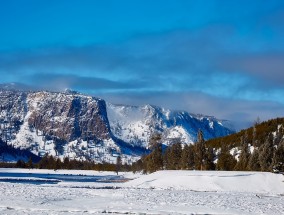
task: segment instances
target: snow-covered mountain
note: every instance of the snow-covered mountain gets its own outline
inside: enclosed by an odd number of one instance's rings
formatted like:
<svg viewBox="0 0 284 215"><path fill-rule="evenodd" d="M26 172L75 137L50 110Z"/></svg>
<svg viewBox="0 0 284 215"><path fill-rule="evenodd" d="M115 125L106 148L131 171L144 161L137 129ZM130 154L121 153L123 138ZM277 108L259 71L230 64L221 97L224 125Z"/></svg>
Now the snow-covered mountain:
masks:
<svg viewBox="0 0 284 215"><path fill-rule="evenodd" d="M108 117L112 133L117 137L134 146L138 145L141 146L146 147L152 133L158 132L162 133L163 139L165 144L170 144L174 139L183 143L195 143L197 135L199 129L203 130L204 138L209 139L222 136L225 136L233 132L223 124L227 123L229 122L218 120L214 117L190 114L184 111L173 111L155 106L151 105L139 106L116 105L108 103L107 108Z"/></svg>
<svg viewBox="0 0 284 215"><path fill-rule="evenodd" d="M72 159L86 159L98 161L115 162L117 156L120 154L125 162L130 162L139 158L140 155L145 152L150 135L156 132L162 132L164 143L169 144L174 141L180 140L184 144L194 143L198 129L202 130L206 139L227 135L233 132L226 126L224 126L225 121L221 121L211 117L190 114L183 111L172 111L150 105L140 106L115 105L108 103L101 99L90 96L80 94L73 91L58 92L36 91L22 91L9 88L1 88L0 93L0 137L4 142L17 148L26 149L30 150L34 154L42 156L46 153L63 158L67 156Z"/></svg>

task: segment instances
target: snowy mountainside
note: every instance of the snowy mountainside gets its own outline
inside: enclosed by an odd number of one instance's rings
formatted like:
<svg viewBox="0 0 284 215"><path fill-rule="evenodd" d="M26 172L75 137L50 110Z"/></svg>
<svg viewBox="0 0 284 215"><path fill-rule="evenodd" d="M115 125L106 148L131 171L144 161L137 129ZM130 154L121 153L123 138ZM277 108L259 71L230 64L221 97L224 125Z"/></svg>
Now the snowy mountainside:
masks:
<svg viewBox="0 0 284 215"><path fill-rule="evenodd" d="M150 136L153 133L158 132L162 133L165 144L169 144L174 139L178 139L183 143L192 143L196 141L197 132L200 128L203 131L205 140L226 135L233 133L231 130L223 125L223 121L219 121L215 118L206 116L190 114L184 111L174 111L150 105L140 106L136 106L116 105L107 103L107 109L109 122L112 133L124 141L134 145L138 145L146 147Z"/></svg>
<svg viewBox="0 0 284 215"><path fill-rule="evenodd" d="M112 137L109 126L106 110L105 101L94 97L71 93L58 93L41 91L37 92L23 92L12 90L0 90L1 105L0 116L0 131L1 139L9 145L22 149L28 149L33 153L40 156L47 154L63 158L68 157L72 159L95 160L99 162L105 161L110 162L115 162L117 156L121 150ZM124 160L131 159L131 156L124 155Z"/></svg>
<svg viewBox="0 0 284 215"><path fill-rule="evenodd" d="M115 162L119 154L124 162L131 162L138 159L142 153L146 151L148 141L151 134L157 132L163 133L164 143L169 144L174 139L179 139L184 143L194 143L198 129L203 131L205 139L222 136L232 133L232 131L222 124L223 122L211 117L190 114L186 112L169 110L150 105L140 106L135 106L115 105L108 103L101 99L71 91L60 92L34 91L25 91L3 88L0 91L0 138L9 145L22 149L27 149L36 155L42 156L47 153L61 158L68 157L72 159L94 160L98 162Z"/></svg>

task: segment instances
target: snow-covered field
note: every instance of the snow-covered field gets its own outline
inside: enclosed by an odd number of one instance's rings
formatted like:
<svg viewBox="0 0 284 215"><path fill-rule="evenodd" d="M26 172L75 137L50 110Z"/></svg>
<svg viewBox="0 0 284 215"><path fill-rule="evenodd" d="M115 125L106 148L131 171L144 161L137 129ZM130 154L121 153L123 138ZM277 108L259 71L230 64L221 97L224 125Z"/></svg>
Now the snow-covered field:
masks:
<svg viewBox="0 0 284 215"><path fill-rule="evenodd" d="M0 214L284 214L284 176L279 174L250 172L228 172L206 171L162 171L148 175L125 173L116 174L112 172L78 171L61 170L55 172L51 170L0 169L0 204ZM53 179L55 183L47 183ZM73 180L76 176L79 180ZM43 183L33 183L39 181ZM124 179L132 179L128 181Z"/></svg>

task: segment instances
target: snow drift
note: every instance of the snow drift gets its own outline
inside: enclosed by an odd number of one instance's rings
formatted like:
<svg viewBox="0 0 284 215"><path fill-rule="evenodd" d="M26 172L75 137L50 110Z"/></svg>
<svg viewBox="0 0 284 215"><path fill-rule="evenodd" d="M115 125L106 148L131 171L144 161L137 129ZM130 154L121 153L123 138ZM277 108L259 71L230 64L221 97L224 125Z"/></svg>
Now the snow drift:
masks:
<svg viewBox="0 0 284 215"><path fill-rule="evenodd" d="M230 172L222 171L159 171L148 175L141 176L141 177L127 183L127 186L138 188L172 189L187 190L205 192L238 192L261 193L265 193L284 194L284 176L280 174L276 174L265 172L240 172L234 171Z"/></svg>

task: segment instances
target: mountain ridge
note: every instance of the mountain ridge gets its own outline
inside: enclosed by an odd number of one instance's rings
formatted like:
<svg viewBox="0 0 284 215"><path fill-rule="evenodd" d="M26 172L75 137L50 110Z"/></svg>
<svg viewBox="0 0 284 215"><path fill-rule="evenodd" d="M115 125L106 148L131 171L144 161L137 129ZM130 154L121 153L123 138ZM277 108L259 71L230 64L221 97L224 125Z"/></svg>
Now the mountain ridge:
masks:
<svg viewBox="0 0 284 215"><path fill-rule="evenodd" d="M149 138L153 133L160 132L165 134L165 145L170 144L171 139L180 139L183 143L188 144L193 143L198 129L203 130L206 139L227 135L233 132L214 117L190 114L184 111L174 111L156 106L152 105L137 106L121 105L112 104L102 99L68 90L64 92L38 91L24 91L17 89L0 88L0 95L1 107L0 112L1 138L6 142L16 148L27 149L37 155L43 156L46 153L63 158L67 157L75 159L82 159L93 160L99 162L115 162L117 156L122 156L124 162L131 162L138 159L142 154L147 152Z"/></svg>

